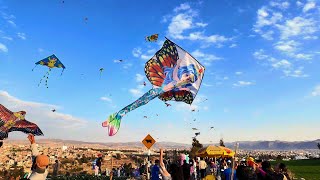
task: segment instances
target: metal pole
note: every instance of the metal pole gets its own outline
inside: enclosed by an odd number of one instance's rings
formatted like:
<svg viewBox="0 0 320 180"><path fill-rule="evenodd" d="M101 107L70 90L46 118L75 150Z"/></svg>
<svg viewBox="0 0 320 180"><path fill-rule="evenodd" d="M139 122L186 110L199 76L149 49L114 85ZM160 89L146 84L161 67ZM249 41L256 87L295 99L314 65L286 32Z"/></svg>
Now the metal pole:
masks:
<svg viewBox="0 0 320 180"><path fill-rule="evenodd" d="M232 169L231 176L231 180L233 180L234 172L235 159L239 145L239 143L236 143L235 152L232 163Z"/></svg>
<svg viewBox="0 0 320 180"><path fill-rule="evenodd" d="M148 171L150 159L150 155L151 153L149 148L148 152L148 156L147 167L147 180L151 179L150 178L149 172ZM150 168L150 172L151 174L151 170Z"/></svg>

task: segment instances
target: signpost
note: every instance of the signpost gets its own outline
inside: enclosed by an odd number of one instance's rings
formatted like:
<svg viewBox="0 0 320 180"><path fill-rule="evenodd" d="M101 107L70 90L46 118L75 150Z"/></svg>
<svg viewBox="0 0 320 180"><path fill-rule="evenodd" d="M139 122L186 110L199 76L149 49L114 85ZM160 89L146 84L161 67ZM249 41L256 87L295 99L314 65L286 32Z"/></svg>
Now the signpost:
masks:
<svg viewBox="0 0 320 180"><path fill-rule="evenodd" d="M150 148L154 145L156 141L154 140L150 134L148 134L142 141L142 142L148 150L148 155L147 170L147 179L151 179L149 177L148 169L150 158Z"/></svg>
<svg viewBox="0 0 320 180"><path fill-rule="evenodd" d="M142 142L145 146L148 150L149 149L154 145L156 141L154 140L150 134L148 134L142 141Z"/></svg>

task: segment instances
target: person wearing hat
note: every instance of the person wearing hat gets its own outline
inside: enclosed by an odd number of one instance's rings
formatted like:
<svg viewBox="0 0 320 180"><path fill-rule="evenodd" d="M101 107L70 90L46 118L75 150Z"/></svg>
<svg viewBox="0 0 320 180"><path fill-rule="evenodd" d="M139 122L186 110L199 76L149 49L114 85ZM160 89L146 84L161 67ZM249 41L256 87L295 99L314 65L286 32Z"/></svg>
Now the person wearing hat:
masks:
<svg viewBox="0 0 320 180"><path fill-rule="evenodd" d="M33 180L45 180L48 174L48 170L49 160L48 156L44 155L40 155L36 144L34 135L30 134L29 133L28 138L31 144L31 148L32 152L33 162L31 170L32 171L28 179Z"/></svg>

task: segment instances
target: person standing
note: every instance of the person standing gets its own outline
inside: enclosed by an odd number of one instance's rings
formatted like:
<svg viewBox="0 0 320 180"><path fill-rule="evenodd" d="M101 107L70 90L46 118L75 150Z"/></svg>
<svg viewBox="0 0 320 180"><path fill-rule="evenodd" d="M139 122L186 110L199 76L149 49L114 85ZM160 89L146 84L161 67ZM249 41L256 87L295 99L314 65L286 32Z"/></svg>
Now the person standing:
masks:
<svg viewBox="0 0 320 180"><path fill-rule="evenodd" d="M200 177L201 179L205 177L206 173L206 169L207 165L203 158L201 158L199 164L200 173Z"/></svg>
<svg viewBox="0 0 320 180"><path fill-rule="evenodd" d="M53 176L57 176L59 172L60 166L60 164L58 160L55 160L55 164L53 166Z"/></svg>
<svg viewBox="0 0 320 180"><path fill-rule="evenodd" d="M151 180L159 180L160 179L159 176L160 169L159 166L159 160L155 160L155 164L153 166L151 170Z"/></svg>
<svg viewBox="0 0 320 180"><path fill-rule="evenodd" d="M38 150L34 135L30 134L29 133L28 138L31 144L31 148L33 160L33 162L31 170L32 171L29 177L27 177L31 180L45 180L48 174L48 170L49 160L48 156L44 155L40 155L39 150Z"/></svg>

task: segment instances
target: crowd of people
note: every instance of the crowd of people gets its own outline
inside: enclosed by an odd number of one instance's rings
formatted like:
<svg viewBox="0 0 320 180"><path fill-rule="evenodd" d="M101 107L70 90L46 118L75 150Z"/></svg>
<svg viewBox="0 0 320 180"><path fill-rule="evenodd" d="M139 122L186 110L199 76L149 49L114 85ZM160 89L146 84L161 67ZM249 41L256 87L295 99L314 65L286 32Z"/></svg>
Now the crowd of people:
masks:
<svg viewBox="0 0 320 180"><path fill-rule="evenodd" d="M193 159L165 160L163 156L164 154L163 149L160 149L160 157L153 162L143 163L139 166L135 168L131 166L125 165L115 168L103 170L101 168L103 161L102 157L99 157L93 166L94 174L96 176L107 176L111 179L114 177L126 177L134 179L169 180L201 180L205 179L212 180L216 179L219 180L231 180L229 179L238 180L291 180L292 178L285 164L281 163L277 164L273 169L269 161L256 160L251 157L236 162L231 158L206 158L198 157ZM4 179L18 179L41 180L45 180L48 175L49 157L39 153L34 136L29 134L28 138L31 144L32 158L33 156L31 172L26 174L22 177L15 178L5 175ZM53 176L57 176L59 171L60 165L59 161L57 159L53 165Z"/></svg>

